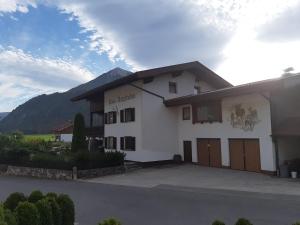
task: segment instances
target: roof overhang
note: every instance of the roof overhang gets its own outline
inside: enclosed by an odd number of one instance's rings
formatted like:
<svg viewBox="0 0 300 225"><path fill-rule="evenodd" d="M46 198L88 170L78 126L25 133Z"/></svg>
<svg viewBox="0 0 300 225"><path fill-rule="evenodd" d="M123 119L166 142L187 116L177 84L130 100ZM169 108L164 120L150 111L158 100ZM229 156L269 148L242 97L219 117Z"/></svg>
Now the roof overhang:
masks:
<svg viewBox="0 0 300 225"><path fill-rule="evenodd" d="M167 107L182 105L198 103L202 101L220 100L226 97L230 97L255 93L265 94L263 93L274 90L279 88L282 84L279 79L271 79L273 80L268 80L251 83L248 84L231 87L220 89L213 91L206 92L196 95L182 96L184 97L175 98L167 100L164 102Z"/></svg>
<svg viewBox="0 0 300 225"><path fill-rule="evenodd" d="M146 78L159 76L164 74L168 74L179 75L184 71L188 71L193 73L200 78L207 81L211 84L217 88L233 87L231 84L206 67L198 61L163 67L157 68L141 71L136 72L125 77L123 77L114 81L94 89L84 93L71 99L73 101L77 101L85 99L92 99L99 95L103 94L104 91L118 87L135 81L144 79Z"/></svg>

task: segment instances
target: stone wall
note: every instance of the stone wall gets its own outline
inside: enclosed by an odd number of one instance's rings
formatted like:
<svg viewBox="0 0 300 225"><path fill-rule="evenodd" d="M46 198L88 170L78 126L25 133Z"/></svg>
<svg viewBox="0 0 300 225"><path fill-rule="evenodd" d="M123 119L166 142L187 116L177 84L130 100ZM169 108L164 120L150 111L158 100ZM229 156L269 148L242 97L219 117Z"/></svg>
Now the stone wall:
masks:
<svg viewBox="0 0 300 225"><path fill-rule="evenodd" d="M89 178L98 177L115 174L118 174L126 172L126 170L124 166L120 166L103 168L96 169L82 170L63 170L53 169L37 168L25 167L17 166L3 165L0 164L0 174L4 175L21 176L33 177L42 178L52 179L69 180L80 178Z"/></svg>
<svg viewBox="0 0 300 225"><path fill-rule="evenodd" d="M7 168L6 175L21 176L25 176L41 178L56 179L65 180L69 180L73 179L73 174L71 170L59 170L55 169L35 168L25 167L13 166L8 166Z"/></svg>
<svg viewBox="0 0 300 225"><path fill-rule="evenodd" d="M115 174L118 174L126 172L126 170L124 166L118 166L114 167L111 167L95 169L83 170L78 170L77 175L78 178L89 178L98 177Z"/></svg>

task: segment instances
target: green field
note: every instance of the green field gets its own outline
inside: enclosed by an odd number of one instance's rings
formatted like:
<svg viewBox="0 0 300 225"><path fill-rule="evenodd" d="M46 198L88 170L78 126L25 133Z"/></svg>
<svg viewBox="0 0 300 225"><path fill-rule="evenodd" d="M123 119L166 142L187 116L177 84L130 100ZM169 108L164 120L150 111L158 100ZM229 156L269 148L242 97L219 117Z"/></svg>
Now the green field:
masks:
<svg viewBox="0 0 300 225"><path fill-rule="evenodd" d="M36 134L32 135L24 135L24 139L25 141L38 140L50 141L54 141L55 140L55 136L52 134Z"/></svg>

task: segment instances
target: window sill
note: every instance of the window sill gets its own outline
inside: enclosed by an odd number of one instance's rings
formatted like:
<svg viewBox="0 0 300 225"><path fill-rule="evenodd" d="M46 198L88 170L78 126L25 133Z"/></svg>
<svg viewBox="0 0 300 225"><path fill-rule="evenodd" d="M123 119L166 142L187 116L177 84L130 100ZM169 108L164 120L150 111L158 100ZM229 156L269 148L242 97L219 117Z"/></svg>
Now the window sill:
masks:
<svg viewBox="0 0 300 225"><path fill-rule="evenodd" d="M209 124L216 123L222 123L222 121L216 121L218 120L213 121L207 120L203 120L205 121L194 121L194 125L196 123L202 123L200 124L207 123L211 123Z"/></svg>

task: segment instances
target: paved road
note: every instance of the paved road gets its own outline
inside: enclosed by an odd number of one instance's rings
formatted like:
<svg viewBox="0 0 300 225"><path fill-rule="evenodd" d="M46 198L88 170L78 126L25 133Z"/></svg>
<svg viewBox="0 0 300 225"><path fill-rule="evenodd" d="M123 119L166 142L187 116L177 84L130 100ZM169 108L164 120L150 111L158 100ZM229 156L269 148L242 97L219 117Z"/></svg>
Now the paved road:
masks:
<svg viewBox="0 0 300 225"><path fill-rule="evenodd" d="M39 189L45 192L51 191L67 193L75 200L77 215L77 220L80 225L97 225L98 221L104 218L113 216L118 218L123 221L123 225L210 225L213 220L217 218L223 220L230 225L239 217L246 217L253 221L254 225L290 225L298 219L300 219L300 197L295 196L263 194L205 189L184 188L164 185L153 188L131 187L103 184L68 181L40 180L36 179L11 177L0 177L0 200L3 200L10 192L17 191L23 191L27 193L35 189Z"/></svg>

